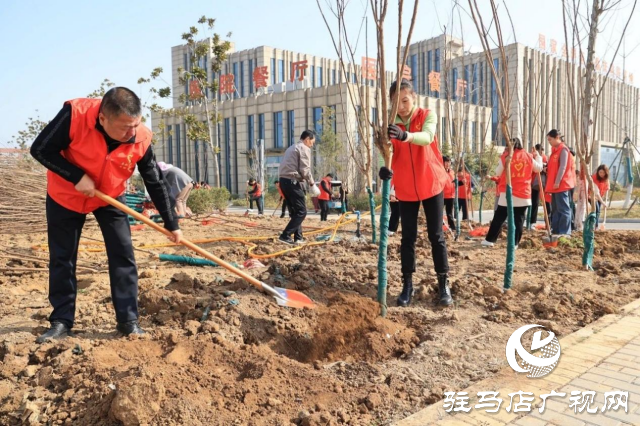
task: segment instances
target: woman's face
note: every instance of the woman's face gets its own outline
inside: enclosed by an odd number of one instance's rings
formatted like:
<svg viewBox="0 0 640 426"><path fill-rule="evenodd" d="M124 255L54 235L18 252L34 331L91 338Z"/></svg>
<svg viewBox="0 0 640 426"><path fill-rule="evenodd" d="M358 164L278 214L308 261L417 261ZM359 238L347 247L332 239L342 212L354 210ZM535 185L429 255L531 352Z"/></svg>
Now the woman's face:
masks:
<svg viewBox="0 0 640 426"><path fill-rule="evenodd" d="M598 170L598 174L599 178L604 179L605 177L605 171L603 169L599 169L601 170Z"/></svg>
<svg viewBox="0 0 640 426"><path fill-rule="evenodd" d="M559 138L554 138L550 136L547 136L547 140L552 147L556 147L561 141L562 140L558 137Z"/></svg>
<svg viewBox="0 0 640 426"><path fill-rule="evenodd" d="M447 171L450 167L450 161L445 161L444 164L445 169L447 169Z"/></svg>
<svg viewBox="0 0 640 426"><path fill-rule="evenodd" d="M407 118L411 112L414 106L415 97L415 93L410 89L405 89L400 90L400 94L398 108L398 114L403 119Z"/></svg>

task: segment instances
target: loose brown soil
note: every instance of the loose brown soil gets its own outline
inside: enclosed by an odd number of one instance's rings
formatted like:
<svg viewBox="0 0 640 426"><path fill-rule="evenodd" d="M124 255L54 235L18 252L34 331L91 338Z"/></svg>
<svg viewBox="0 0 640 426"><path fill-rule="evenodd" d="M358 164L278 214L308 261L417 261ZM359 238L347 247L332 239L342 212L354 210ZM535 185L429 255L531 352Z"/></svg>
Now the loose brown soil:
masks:
<svg viewBox="0 0 640 426"><path fill-rule="evenodd" d="M318 310L295 310L278 307L274 301L221 268L186 266L158 261L147 252L138 252L141 324L149 332L141 338L123 338L116 335L107 271L79 275L75 337L37 346L34 338L48 326L47 274L43 272L0 272L0 424L153 425L287 425L388 424L439 400L445 390L458 390L491 375L505 365L504 348L509 335L520 325L534 322L546 326L561 336L576 330L640 296L640 232L605 231L596 235L595 273L580 267L582 251L577 246L549 250L542 249L543 232L526 233L517 255L513 289L503 294L504 241L488 251L464 236L457 242L448 240L454 307L440 310L434 305L437 289L428 243L422 231L417 246L418 264L416 301L404 310L393 305L401 287L399 234L389 238L389 314L380 319L376 298L377 247L365 241L352 241L354 225L342 227L338 242L262 260L266 267L247 271L269 284L303 291L318 303ZM272 218L255 219L234 218L204 226L193 220L182 225L186 235L194 239L236 235L275 235L286 221ZM3 240L0 250L46 257L46 253L30 249L46 240L44 233ZM242 264L247 258L245 245L220 241L203 246L224 259ZM133 232L135 245L166 242L164 237L151 229ZM79 261L106 269L105 253L81 251ZM39 268L44 264L1 258L0 267ZM269 253L285 248L274 240L259 243L258 253ZM156 253L190 254L182 247L148 248ZM95 223L88 223L83 236L101 238ZM308 226L320 226L318 221L307 219Z"/></svg>

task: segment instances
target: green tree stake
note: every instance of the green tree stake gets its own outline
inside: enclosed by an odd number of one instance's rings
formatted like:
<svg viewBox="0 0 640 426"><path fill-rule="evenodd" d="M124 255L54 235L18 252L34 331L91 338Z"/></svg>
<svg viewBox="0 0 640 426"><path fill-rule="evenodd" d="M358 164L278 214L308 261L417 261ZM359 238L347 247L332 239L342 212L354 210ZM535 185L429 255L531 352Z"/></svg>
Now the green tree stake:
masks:
<svg viewBox="0 0 640 426"><path fill-rule="evenodd" d="M583 238L584 248L582 260L582 265L587 267L588 270L593 270L592 264L594 251L594 236L596 221L596 216L595 212L590 212L586 220L583 231Z"/></svg>
<svg viewBox="0 0 640 426"><path fill-rule="evenodd" d="M526 228L530 230L532 228L532 224L531 217L532 206L528 206L525 213L526 217Z"/></svg>
<svg viewBox="0 0 640 426"><path fill-rule="evenodd" d="M377 293L378 301L381 307L381 316L386 318L387 310L386 296L387 294L387 262L388 240L388 229L390 214L390 203L389 199L390 187L390 180L382 180L382 204L380 220L380 233L378 259L378 291Z"/></svg>
<svg viewBox="0 0 640 426"><path fill-rule="evenodd" d="M506 266L504 276L504 289L510 289L512 285L512 279L515 260L515 228L513 206L512 189L510 185L506 185L507 212L507 249Z"/></svg>
<svg viewBox="0 0 640 426"><path fill-rule="evenodd" d="M376 232L375 209L375 204L374 195L371 189L372 188L366 187L369 198L369 202L371 218L372 234L372 243L376 244ZM388 200L388 195L387 197L387 202Z"/></svg>

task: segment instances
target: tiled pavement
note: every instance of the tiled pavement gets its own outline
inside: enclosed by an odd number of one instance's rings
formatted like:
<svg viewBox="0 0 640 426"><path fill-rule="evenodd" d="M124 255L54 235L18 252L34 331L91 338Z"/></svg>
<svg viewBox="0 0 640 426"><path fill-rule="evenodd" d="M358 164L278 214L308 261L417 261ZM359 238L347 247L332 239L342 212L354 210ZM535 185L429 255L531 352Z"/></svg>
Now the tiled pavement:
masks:
<svg viewBox="0 0 640 426"><path fill-rule="evenodd" d="M468 392L470 412L446 413L443 401L436 403L395 424L397 426L451 425L472 425L482 426L505 425L532 426L574 426L592 425L601 426L640 425L640 299L624 307L619 314L606 316L584 328L559 340L562 352L558 365L552 373L540 379L530 379L506 367L493 377L474 384L469 388L451 390ZM510 413L505 410L511 400L508 394L519 391L532 392L535 396L531 411L526 413ZM576 413L574 408L570 408L571 391L596 391L596 397L590 408L597 408L597 413ZM498 413L488 413L483 409L474 409L479 391L498 391L503 402ZM601 412L604 401L604 392L628 391L628 413L623 408ZM564 398L556 397L547 399L544 412L539 414L540 396L553 391L567 393Z"/></svg>

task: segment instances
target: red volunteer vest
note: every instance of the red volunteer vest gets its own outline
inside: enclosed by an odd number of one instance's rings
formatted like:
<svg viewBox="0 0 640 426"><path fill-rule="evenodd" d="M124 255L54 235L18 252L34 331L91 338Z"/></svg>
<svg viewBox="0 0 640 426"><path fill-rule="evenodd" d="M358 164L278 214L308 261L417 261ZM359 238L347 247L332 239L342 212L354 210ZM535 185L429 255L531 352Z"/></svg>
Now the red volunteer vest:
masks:
<svg viewBox="0 0 640 426"><path fill-rule="evenodd" d="M455 178L455 174L453 170L449 169L448 173L447 171L448 179L444 188L444 198L447 199L451 199L455 198L455 183L453 182Z"/></svg>
<svg viewBox="0 0 640 426"><path fill-rule="evenodd" d="M471 179L470 174L465 172L463 180L464 180L464 185L459 184L458 189L458 199L471 199Z"/></svg>
<svg viewBox="0 0 640 426"><path fill-rule="evenodd" d="M562 143L555 148L554 148L549 158L547 168L547 181L545 190L549 193L555 193L567 191L575 187L575 180L574 159L569 150L564 143ZM559 166L559 160L562 150L567 150L568 158L566 169L560 183L559 188L554 189L554 186Z"/></svg>
<svg viewBox="0 0 640 426"><path fill-rule="evenodd" d="M323 189L322 185L319 185L320 193L318 197L319 200L325 200L327 201L331 199L331 194ZM326 184L328 188L331 188L331 183L332 179L328 177L326 177L322 179Z"/></svg>
<svg viewBox="0 0 640 426"><path fill-rule="evenodd" d="M393 149L392 169L394 173L392 183L395 187L396 198L401 201L421 201L442 193L449 178L444 168L441 154L438 148L436 137L430 145L423 146L392 139ZM430 110L416 108L410 122L408 132L420 132ZM397 124L401 129L406 130L404 124Z"/></svg>
<svg viewBox="0 0 640 426"><path fill-rule="evenodd" d="M531 183L533 168L533 159L531 155L523 149L514 150L514 151L510 167L511 174L512 192L513 196L519 198L530 199L531 195ZM506 192L506 173L503 172L500 178L498 187L499 193ZM505 150L501 157L501 161L504 166L508 151Z"/></svg>
<svg viewBox="0 0 640 426"><path fill-rule="evenodd" d="M252 197L257 198L261 196L262 194L262 189L260 184L258 183L256 183L252 188L251 190L256 189L258 190L254 193L249 195Z"/></svg>
<svg viewBox="0 0 640 426"><path fill-rule="evenodd" d="M72 107L71 123L69 136L71 140L69 147L61 152L64 158L84 171L95 183L95 188L114 198L124 194L126 182L132 175L138 162L144 155L151 144L152 132L142 124L138 127L134 143L123 143L109 154L104 135L95 128L101 100L80 98L64 102ZM88 213L108 204L95 197L90 198L77 191L74 184L66 180L52 171L47 171L48 180L47 191L50 197L59 204L68 209L80 213Z"/></svg>
<svg viewBox="0 0 640 426"><path fill-rule="evenodd" d="M597 186L601 196L604 201L606 194L606 193L610 188L609 182L608 179L601 181L598 178L598 172L597 172L592 175L593 183Z"/></svg>
<svg viewBox="0 0 640 426"><path fill-rule="evenodd" d="M277 188L279 193L282 198L285 198L284 194L282 190L278 184Z"/></svg>

